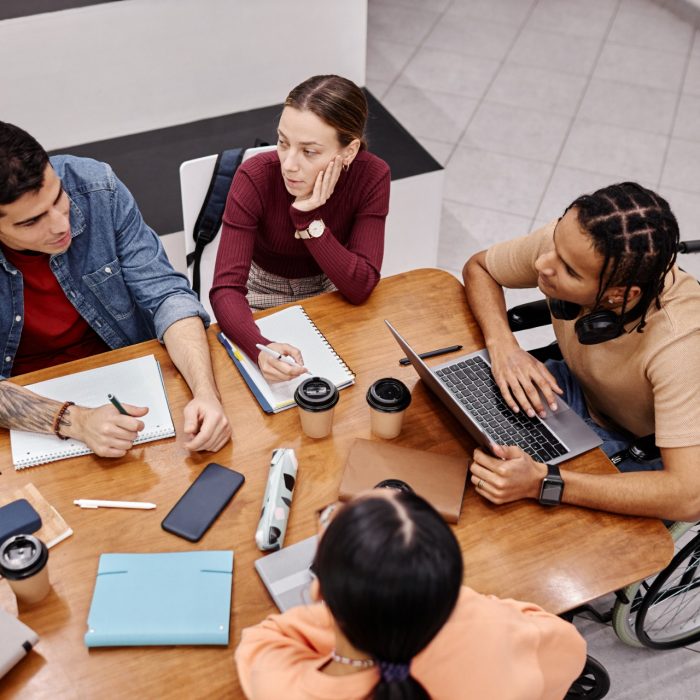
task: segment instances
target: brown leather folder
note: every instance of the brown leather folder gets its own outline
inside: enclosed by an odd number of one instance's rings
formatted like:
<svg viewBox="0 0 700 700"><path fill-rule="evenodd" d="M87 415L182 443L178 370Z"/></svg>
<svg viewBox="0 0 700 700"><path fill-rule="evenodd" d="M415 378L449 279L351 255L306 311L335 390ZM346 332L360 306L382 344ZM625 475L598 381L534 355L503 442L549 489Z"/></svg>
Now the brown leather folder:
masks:
<svg viewBox="0 0 700 700"><path fill-rule="evenodd" d="M353 443L349 452L339 490L339 499L348 500L360 492L374 487L380 482L387 479L399 479L407 483L419 495L426 499L448 522L457 523L459 518L470 460L462 457L449 456L401 447L383 442L367 440L358 438Z"/></svg>

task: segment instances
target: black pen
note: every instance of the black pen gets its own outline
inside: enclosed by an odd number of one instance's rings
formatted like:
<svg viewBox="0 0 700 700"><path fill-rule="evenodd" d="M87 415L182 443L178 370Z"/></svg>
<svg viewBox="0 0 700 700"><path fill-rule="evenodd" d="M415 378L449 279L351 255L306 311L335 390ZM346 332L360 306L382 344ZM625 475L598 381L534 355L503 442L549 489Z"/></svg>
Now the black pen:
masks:
<svg viewBox="0 0 700 700"><path fill-rule="evenodd" d="M453 345L448 347L442 348L419 354L420 359L424 359L449 353L462 349L463 345ZM410 365L410 360L405 357L398 361L400 365Z"/></svg>
<svg viewBox="0 0 700 700"><path fill-rule="evenodd" d="M120 414L125 415L130 415L116 397L116 396L112 394L108 394L107 396L109 400L113 405L119 412Z"/></svg>

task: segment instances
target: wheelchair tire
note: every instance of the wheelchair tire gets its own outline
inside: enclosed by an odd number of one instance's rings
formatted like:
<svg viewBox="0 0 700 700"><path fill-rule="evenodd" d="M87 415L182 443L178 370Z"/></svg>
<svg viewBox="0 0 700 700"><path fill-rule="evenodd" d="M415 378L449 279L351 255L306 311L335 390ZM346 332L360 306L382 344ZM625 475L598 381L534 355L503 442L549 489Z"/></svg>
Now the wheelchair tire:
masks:
<svg viewBox="0 0 700 700"><path fill-rule="evenodd" d="M700 533L698 533L676 554L670 565L655 578L645 596L636 616L635 629L638 638L645 646L655 649L673 649L700 641Z"/></svg>
<svg viewBox="0 0 700 700"><path fill-rule="evenodd" d="M602 664L592 657L588 656L582 672L574 682L565 696L564 700L574 700L582 698L588 700L597 700L604 697L608 693L610 686L610 681L608 673Z"/></svg>
<svg viewBox="0 0 700 700"><path fill-rule="evenodd" d="M637 634L636 625L637 616L645 598L655 578L662 574L657 574L656 576L631 584L620 591L623 598L619 596L613 608L612 623L615 633L622 642L630 646L637 647L647 646ZM668 529L678 551L679 546L684 546L685 542L679 545L681 539L690 529L695 527L697 523L681 522L675 522ZM667 568L668 570L675 560L675 556Z"/></svg>

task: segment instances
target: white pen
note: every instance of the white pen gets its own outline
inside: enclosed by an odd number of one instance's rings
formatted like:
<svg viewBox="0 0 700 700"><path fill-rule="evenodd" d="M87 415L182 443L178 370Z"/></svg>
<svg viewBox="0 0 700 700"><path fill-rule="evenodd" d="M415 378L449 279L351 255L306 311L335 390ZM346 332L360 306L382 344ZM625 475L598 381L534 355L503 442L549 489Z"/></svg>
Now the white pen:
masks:
<svg viewBox="0 0 700 700"><path fill-rule="evenodd" d="M147 502L112 501L107 500L76 499L73 503L83 508L87 508L94 509L103 507L108 508L118 508L135 509L148 510L156 508L156 504Z"/></svg>
<svg viewBox="0 0 700 700"><path fill-rule="evenodd" d="M260 350L268 354L276 359L280 360L290 365L300 367L304 367L298 364L294 359L294 358L288 355L284 355L264 345L260 344L256 344L256 347Z"/></svg>

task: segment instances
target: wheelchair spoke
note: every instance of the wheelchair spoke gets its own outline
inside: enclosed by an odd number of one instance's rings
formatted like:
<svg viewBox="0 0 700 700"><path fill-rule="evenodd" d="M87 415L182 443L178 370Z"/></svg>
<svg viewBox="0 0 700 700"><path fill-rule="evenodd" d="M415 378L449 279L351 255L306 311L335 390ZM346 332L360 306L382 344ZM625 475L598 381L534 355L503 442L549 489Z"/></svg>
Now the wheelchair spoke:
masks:
<svg viewBox="0 0 700 700"><path fill-rule="evenodd" d="M700 542L700 523L686 523L678 522L671 525L669 529L674 541L675 554L670 564L658 574L638 583L629 585L617 599L612 614L613 627L619 639L632 646L645 646L655 648L674 648L700 640L700 590Z"/></svg>
<svg viewBox="0 0 700 700"><path fill-rule="evenodd" d="M696 625L700 608L700 600L695 596L685 595L700 586L700 582L696 581L686 586L672 586L657 595L651 605L654 609L655 621L647 625L647 632L658 631L668 629L679 620L686 620L680 625L685 626L689 624ZM696 610L692 614L693 603ZM649 616L647 612L647 621L649 621ZM660 607L665 603L666 607Z"/></svg>
<svg viewBox="0 0 700 700"><path fill-rule="evenodd" d="M700 578L698 570L700 561L700 545L696 536L680 550L669 567L652 584L638 613L635 627L638 636L646 645L659 648L669 648L690 643L700 638L700 595L698 591L700 587Z"/></svg>

